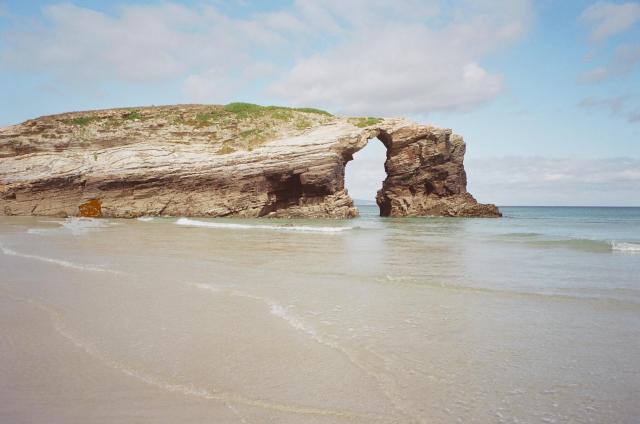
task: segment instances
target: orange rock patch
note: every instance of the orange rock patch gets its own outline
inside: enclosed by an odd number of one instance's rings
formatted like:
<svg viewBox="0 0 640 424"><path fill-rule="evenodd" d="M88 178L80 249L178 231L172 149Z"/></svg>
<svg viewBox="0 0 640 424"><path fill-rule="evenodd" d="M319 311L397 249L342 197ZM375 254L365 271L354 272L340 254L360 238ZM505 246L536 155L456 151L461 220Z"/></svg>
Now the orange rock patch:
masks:
<svg viewBox="0 0 640 424"><path fill-rule="evenodd" d="M99 199L93 199L79 205L79 216L84 217L98 217L102 216L101 203Z"/></svg>

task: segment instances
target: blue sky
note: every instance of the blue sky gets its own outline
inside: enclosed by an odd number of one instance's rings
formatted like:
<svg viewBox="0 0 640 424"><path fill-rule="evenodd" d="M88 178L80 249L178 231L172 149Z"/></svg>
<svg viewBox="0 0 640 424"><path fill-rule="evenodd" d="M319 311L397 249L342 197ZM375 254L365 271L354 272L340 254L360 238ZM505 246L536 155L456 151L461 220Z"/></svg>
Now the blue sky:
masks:
<svg viewBox="0 0 640 424"><path fill-rule="evenodd" d="M640 2L490 0L376 1L353 0L136 2L100 1L0 1L0 125L9 125L37 116L73 110L172 103L224 103L237 100L259 103L316 106L341 114L385 116L402 116L451 128L466 138L469 190L481 200L503 204L640 205ZM370 198L384 176L379 164L385 150L372 142L350 165L349 187L353 196Z"/></svg>

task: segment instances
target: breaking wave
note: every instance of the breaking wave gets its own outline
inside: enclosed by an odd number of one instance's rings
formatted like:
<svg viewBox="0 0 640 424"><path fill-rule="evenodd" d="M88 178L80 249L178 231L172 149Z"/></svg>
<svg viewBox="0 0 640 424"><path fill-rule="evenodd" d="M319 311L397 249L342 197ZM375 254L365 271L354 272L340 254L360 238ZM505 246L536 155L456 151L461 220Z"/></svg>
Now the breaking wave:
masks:
<svg viewBox="0 0 640 424"><path fill-rule="evenodd" d="M31 228L27 230L27 234L46 235L58 233L70 233L74 235L80 235L108 227L113 225L104 220L92 218L83 218L71 217L73 218L68 218L62 221L41 221L44 223L53 223L59 226L55 228Z"/></svg>
<svg viewBox="0 0 640 424"><path fill-rule="evenodd" d="M271 225L257 224L253 225L247 224L229 223L202 221L185 218L180 218L176 221L176 225L209 228L248 230L268 230L288 232L306 232L329 233L337 233L353 229L353 227L326 227L304 226L282 225Z"/></svg>
<svg viewBox="0 0 640 424"><path fill-rule="evenodd" d="M147 222L153 221L156 218L149 216L142 216L137 218L138 221Z"/></svg>
<svg viewBox="0 0 640 424"><path fill-rule="evenodd" d="M635 252L640 253L640 243L617 242L611 242L611 249L617 251L631 252Z"/></svg>
<svg viewBox="0 0 640 424"><path fill-rule="evenodd" d="M566 248L576 250L595 252L610 252L614 251L629 252L640 252L640 243L636 242L625 242L601 240L586 238L559 238L547 237L543 234L530 232L516 232L497 235L496 238L510 242L524 243L534 247L543 248Z"/></svg>

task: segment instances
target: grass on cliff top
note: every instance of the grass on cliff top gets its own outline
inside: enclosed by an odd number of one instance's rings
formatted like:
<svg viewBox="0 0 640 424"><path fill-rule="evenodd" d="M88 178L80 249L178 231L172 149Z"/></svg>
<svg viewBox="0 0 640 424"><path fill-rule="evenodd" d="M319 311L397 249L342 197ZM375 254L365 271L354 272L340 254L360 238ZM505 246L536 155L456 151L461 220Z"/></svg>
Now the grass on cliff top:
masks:
<svg viewBox="0 0 640 424"><path fill-rule="evenodd" d="M263 106L251 103L236 102L227 104L223 108L223 110L244 117L259 116L271 111L272 113L277 116L290 118L286 112L296 111L299 112L319 114L327 116L334 116L326 111L314 108L293 108L281 106Z"/></svg>
<svg viewBox="0 0 640 424"><path fill-rule="evenodd" d="M82 126L86 126L87 125L96 119L97 118L86 116L80 116L82 117L78 117L64 120L64 123L68 125Z"/></svg>
<svg viewBox="0 0 640 424"><path fill-rule="evenodd" d="M128 120L138 120L142 118L139 111L136 110L125 113L122 117L123 119Z"/></svg>
<svg viewBox="0 0 640 424"><path fill-rule="evenodd" d="M68 125L79 126L86 126L93 122L99 121L103 121L107 120L110 126L115 126L120 125L119 118L115 117L106 117L101 115L95 114L96 115L82 116L63 120L64 123ZM119 117L124 121L131 121L144 119L141 114L138 110L130 110Z"/></svg>
<svg viewBox="0 0 640 424"><path fill-rule="evenodd" d="M362 117L360 118L350 118L349 121L351 124L357 126L355 127L363 128L380 123L384 120L382 118L370 117Z"/></svg>

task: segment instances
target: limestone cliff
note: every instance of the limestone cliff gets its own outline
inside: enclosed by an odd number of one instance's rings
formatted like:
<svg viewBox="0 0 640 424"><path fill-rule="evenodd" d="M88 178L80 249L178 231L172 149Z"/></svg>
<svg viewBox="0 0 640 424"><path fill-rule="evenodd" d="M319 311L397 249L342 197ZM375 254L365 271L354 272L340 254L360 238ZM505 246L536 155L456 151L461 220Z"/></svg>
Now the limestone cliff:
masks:
<svg viewBox="0 0 640 424"><path fill-rule="evenodd" d="M500 216L496 206L479 204L466 190L466 176L463 165L465 146L463 139L449 130L421 125L401 119L342 118L314 109L297 109L240 104L224 106L185 105L79 112L43 117L0 129L0 215L21 215L135 217L140 215L274 217L320 217L343 218L357 216L357 211L344 187L344 169L348 161L375 136L387 147L386 178L376 198L382 216Z"/></svg>

